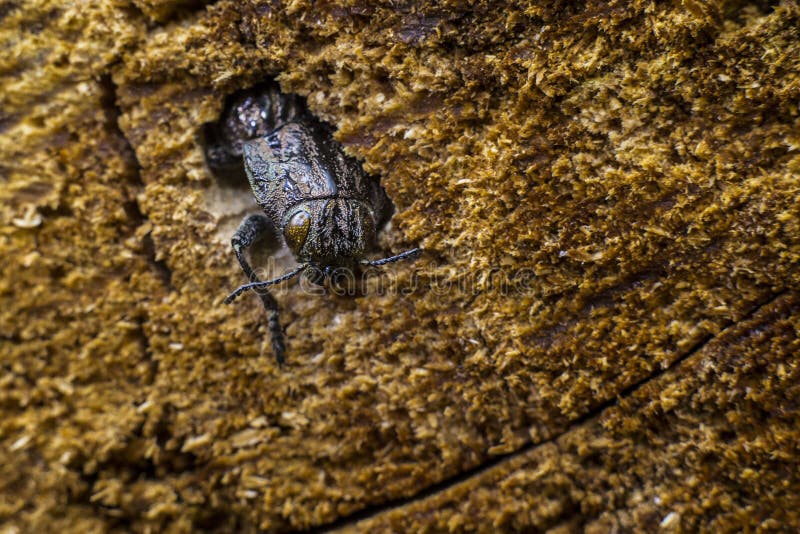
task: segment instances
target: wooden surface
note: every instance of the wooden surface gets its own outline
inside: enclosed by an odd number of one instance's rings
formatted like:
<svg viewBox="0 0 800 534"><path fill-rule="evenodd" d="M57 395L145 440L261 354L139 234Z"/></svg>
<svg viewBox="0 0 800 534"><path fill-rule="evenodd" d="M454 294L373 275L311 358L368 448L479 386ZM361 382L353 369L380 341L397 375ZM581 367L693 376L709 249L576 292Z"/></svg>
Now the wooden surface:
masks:
<svg viewBox="0 0 800 534"><path fill-rule="evenodd" d="M345 3L277 2L153 3L144 0L73 5L43 2L0 3L0 380L0 530L5 531L294 531L298 530L431 531L795 530L800 526L798 345L800 232L800 8L796 2L552 3ZM424 258L387 269L388 289L357 298L314 294L297 284L277 291L289 344L285 367L274 364L262 309L254 296L224 307L221 299L244 280L227 242L241 215L256 208L246 184L210 174L203 161L202 124L217 119L226 95L271 78L307 98L312 112L337 127L337 136L382 182L398 210L380 240L383 253L424 246ZM279 271L289 263L285 252L260 251L261 265Z"/></svg>

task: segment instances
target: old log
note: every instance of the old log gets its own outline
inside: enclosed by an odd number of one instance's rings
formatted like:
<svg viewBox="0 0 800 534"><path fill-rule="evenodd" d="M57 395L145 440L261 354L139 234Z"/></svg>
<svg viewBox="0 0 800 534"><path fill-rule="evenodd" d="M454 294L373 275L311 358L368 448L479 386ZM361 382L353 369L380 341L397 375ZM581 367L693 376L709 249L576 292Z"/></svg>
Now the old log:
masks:
<svg viewBox="0 0 800 534"><path fill-rule="evenodd" d="M793 531L800 528L800 341L800 6L795 2L493 2L131 1L100 0L73 4L33 0L0 3L0 485L2 532L351 530L358 531ZM274 363L264 313L254 295L225 307L223 296L244 281L228 242L242 215L257 210L246 182L212 174L204 162L203 126L218 119L228 94L270 80L305 98L312 113L336 127L336 138L383 183L397 210L379 241L384 253L422 246L426 254L414 264L394 264L359 297L315 294L301 283L276 290L289 344L285 366ZM267 243L257 256L261 268L278 271L291 263L288 254Z"/></svg>

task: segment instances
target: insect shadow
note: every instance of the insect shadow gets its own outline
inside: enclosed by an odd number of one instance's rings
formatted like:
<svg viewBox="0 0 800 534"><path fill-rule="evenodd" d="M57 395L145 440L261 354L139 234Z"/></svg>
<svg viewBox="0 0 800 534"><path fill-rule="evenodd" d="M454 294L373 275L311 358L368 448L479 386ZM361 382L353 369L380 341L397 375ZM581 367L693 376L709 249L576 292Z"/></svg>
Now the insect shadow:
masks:
<svg viewBox="0 0 800 534"><path fill-rule="evenodd" d="M392 217L394 207L377 179L367 174L357 160L345 154L341 145L333 139L333 128L311 116L300 97L281 93L275 84L267 84L237 93L228 99L220 121L205 126L206 161L213 172L227 181L243 178L242 165L258 205L265 213L246 216L230 240L236 257L249 282L240 286L226 297L224 303L229 304L246 291L253 291L259 296L267 313L272 348L279 365L285 361L286 344L280 323L278 303L267 288L302 274L314 284L323 285L336 273L345 270L355 271L364 266L377 267L402 260L417 258L423 250L416 248L380 260L366 260L364 255L375 248L377 231ZM243 254L256 242L269 234L281 236L300 266L271 280L261 281Z"/></svg>

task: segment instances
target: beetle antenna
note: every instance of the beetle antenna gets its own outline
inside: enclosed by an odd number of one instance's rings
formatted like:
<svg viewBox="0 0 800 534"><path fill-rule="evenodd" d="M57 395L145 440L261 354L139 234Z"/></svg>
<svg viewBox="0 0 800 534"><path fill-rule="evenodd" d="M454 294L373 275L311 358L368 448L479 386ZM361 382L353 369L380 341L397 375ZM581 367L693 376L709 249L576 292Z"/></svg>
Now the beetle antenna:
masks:
<svg viewBox="0 0 800 534"><path fill-rule="evenodd" d="M416 259L423 252L423 248L415 248L396 255L394 256L373 261L368 260L364 260L360 262L363 265L373 266L375 267L407 259Z"/></svg>
<svg viewBox="0 0 800 534"><path fill-rule="evenodd" d="M271 280L265 281L254 282L242 285L227 296L224 301L225 304L229 304L235 300L239 295L248 290L256 290L268 287L268 286L277 284L290 279L298 275L306 269L308 265L304 264L290 272Z"/></svg>

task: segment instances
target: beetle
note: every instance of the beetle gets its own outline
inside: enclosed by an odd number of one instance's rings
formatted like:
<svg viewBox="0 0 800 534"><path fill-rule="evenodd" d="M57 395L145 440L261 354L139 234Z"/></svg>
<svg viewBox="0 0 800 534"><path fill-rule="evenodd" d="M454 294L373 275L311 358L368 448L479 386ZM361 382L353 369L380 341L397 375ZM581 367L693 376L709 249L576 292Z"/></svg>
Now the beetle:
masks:
<svg viewBox="0 0 800 534"><path fill-rule="evenodd" d="M362 266L378 266L419 256L423 250L416 248L379 260L365 260L364 255L375 247L376 232L390 219L393 212L392 204L378 180L365 172L357 160L345 153L341 145L333 139L333 128L310 115L299 96L282 94L274 84L243 91L229 102L219 122L206 127L206 159L211 169L223 171L244 163L244 168L256 201L265 213L246 216L230 240L236 257L249 282L240 286L226 297L224 303L229 304L245 291L252 290L258 294L267 313L273 351L279 364L284 363L286 346L279 318L278 303L266 288L303 274L313 283L323 285L337 269L356 269ZM270 280L259 280L243 253L263 236L277 230L300 265L288 273Z"/></svg>

